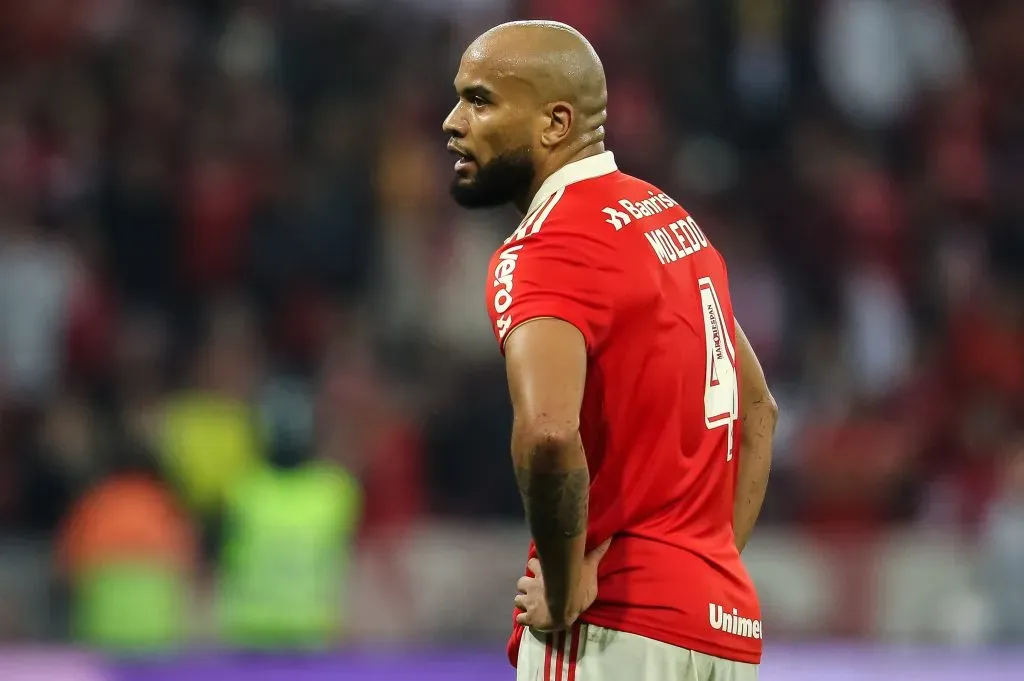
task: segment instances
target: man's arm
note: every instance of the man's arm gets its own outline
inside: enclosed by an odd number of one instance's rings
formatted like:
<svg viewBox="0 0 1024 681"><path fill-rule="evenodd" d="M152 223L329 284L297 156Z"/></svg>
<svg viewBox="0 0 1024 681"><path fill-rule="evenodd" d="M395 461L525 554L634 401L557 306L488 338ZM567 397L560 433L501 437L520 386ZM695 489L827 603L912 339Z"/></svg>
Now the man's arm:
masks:
<svg viewBox="0 0 1024 681"><path fill-rule="evenodd" d="M572 611L579 601L578 589L586 542L590 477L579 433L579 417L586 376L587 353L584 339L577 327L558 319L540 317L513 329L505 343L506 368L514 413L512 444L512 455L518 484L525 508L527 521L543 567L548 608L556 625L573 620L579 614Z"/></svg>
<svg viewBox="0 0 1024 681"><path fill-rule="evenodd" d="M736 326L737 351L740 374L740 401L742 421L738 476L734 506L734 531L736 546L741 553L745 548L761 510L767 488L772 456L772 440L778 418L778 407L768 388L761 366L738 322Z"/></svg>

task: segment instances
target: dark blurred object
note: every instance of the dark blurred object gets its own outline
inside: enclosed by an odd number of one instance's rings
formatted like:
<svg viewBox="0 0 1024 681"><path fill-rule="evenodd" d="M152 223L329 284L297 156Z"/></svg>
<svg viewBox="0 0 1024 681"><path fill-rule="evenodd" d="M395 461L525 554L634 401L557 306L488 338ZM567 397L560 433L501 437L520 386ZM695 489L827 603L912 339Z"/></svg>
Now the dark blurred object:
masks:
<svg viewBox="0 0 1024 681"><path fill-rule="evenodd" d="M43 419L37 445L28 452L25 499L28 507L27 525L31 530L52 533L73 503L91 486L110 473L109 456L105 454L102 433L97 432L94 413L81 398L70 396L54 404Z"/></svg>

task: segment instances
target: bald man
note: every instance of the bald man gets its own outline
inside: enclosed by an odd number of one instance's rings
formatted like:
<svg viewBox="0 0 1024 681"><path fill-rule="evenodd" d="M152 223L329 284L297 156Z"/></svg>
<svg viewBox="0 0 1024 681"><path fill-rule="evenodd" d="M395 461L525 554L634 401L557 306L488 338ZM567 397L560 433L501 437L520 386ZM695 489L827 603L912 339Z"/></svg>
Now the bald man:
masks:
<svg viewBox="0 0 1024 681"><path fill-rule="evenodd" d="M612 154L604 149L607 91L601 60L586 39L571 27L553 22L513 22L486 31L465 50L455 81L459 101L442 125L457 159L451 191L456 202L471 209L513 203L525 217L490 260L486 297L495 335L505 359L514 413L512 457L532 539L525 576L519 581L508 653L521 681L744 680L756 678L763 635L758 597L740 557L758 515L765 492L777 411L758 362L733 316L725 264L697 222L668 193L618 170Z"/></svg>

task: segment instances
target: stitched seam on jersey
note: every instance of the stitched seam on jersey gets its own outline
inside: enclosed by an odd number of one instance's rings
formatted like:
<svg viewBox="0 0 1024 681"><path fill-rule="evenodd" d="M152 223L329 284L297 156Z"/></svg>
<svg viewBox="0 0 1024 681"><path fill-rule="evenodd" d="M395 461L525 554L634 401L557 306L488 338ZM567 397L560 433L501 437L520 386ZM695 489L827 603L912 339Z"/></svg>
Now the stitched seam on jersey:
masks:
<svg viewBox="0 0 1024 681"><path fill-rule="evenodd" d="M557 190L579 182L604 176L618 170L612 151L605 151L593 156L567 164L547 178L539 189L530 208L537 204L542 203L541 196L546 197L545 192L553 193Z"/></svg>
<svg viewBox="0 0 1024 681"><path fill-rule="evenodd" d="M579 330L576 324L568 320L561 316L553 315L542 315L528 318L511 326L506 332L504 336L501 340L501 349L504 350L507 340L511 335L513 331L524 325L534 321L549 319L553 319L561 321L571 325ZM584 333L580 330L581 335Z"/></svg>
<svg viewBox="0 0 1024 681"><path fill-rule="evenodd" d="M548 208L551 204L553 200L557 200L555 194L552 194L539 206L528 214L519 224L515 230L504 240L504 246L521 240L529 234L534 233L540 229L540 225L530 231L536 221L540 219L542 223L549 211Z"/></svg>
<svg viewBox="0 0 1024 681"><path fill-rule="evenodd" d="M544 222L547 218L565 193L564 187L554 193L545 207L539 213L537 218L530 228L528 234L532 235L538 233L542 227Z"/></svg>

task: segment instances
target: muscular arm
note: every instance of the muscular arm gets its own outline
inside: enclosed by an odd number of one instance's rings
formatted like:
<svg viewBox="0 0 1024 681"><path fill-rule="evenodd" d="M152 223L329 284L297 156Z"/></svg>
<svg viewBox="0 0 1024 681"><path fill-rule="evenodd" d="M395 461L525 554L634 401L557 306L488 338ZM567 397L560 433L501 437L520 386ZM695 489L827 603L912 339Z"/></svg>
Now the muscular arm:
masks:
<svg viewBox="0 0 1024 681"><path fill-rule="evenodd" d="M740 373L740 400L742 423L736 493L734 505L734 530L736 546L741 553L746 545L759 515L765 497L772 456L772 440L778 417L778 408L769 390L760 364L738 322L736 326L737 356Z"/></svg>
<svg viewBox="0 0 1024 681"><path fill-rule="evenodd" d="M587 525L590 477L579 433L579 417L586 375L586 351L584 339L576 327L558 319L544 318L528 322L513 330L505 344L507 375L514 413L512 444L512 457L529 527L543 567L547 601L551 614L556 621L567 621L577 614L569 612L574 602L584 556Z"/></svg>

